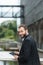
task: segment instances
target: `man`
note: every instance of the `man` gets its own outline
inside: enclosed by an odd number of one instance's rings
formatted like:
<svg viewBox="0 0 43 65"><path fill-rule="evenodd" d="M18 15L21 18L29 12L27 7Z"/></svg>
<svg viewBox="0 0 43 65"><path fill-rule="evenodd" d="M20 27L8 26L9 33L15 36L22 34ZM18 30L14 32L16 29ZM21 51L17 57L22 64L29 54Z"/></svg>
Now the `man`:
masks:
<svg viewBox="0 0 43 65"><path fill-rule="evenodd" d="M21 49L19 55L20 56L15 56L16 60L18 58L19 65L40 65L40 63L38 53L35 40L29 35L28 29L25 25L21 24L23 25L20 25L18 29L18 33L22 40L22 44Z"/></svg>

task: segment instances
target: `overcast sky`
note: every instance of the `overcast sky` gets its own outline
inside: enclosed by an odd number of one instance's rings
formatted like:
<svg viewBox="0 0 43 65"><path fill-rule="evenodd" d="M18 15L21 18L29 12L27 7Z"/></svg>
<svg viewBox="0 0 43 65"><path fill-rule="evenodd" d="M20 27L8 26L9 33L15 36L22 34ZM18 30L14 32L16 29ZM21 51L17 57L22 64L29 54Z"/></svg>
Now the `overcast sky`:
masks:
<svg viewBox="0 0 43 65"><path fill-rule="evenodd" d="M20 0L0 0L0 5L20 5ZM0 18L0 23L1 23L6 20L10 20L8 19L12 20L14 18Z"/></svg>
<svg viewBox="0 0 43 65"><path fill-rule="evenodd" d="M0 5L19 5L20 4L20 0L0 0Z"/></svg>

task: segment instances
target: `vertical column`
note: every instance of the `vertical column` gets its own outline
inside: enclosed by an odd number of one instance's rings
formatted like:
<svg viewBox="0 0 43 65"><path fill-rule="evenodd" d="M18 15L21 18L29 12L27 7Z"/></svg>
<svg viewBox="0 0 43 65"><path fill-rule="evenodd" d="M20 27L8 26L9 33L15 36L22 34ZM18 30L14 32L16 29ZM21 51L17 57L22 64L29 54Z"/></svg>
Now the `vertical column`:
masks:
<svg viewBox="0 0 43 65"><path fill-rule="evenodd" d="M25 23L24 20L25 22L24 17L24 6L22 6L20 12L21 19L21 23Z"/></svg>
<svg viewBox="0 0 43 65"><path fill-rule="evenodd" d="M40 22L38 26L38 32L39 32L39 48L40 48L40 44L41 44L41 29L40 29ZM41 21L40 21L41 22Z"/></svg>
<svg viewBox="0 0 43 65"><path fill-rule="evenodd" d="M40 31L41 35L40 40L41 38L40 48L43 49L43 20L41 20L40 25Z"/></svg>

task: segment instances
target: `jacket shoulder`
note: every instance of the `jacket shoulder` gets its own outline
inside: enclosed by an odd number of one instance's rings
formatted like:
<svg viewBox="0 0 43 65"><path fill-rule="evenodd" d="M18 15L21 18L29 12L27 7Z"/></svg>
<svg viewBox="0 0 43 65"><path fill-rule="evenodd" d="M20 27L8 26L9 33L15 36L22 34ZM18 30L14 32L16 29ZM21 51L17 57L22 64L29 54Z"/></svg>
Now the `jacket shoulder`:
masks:
<svg viewBox="0 0 43 65"><path fill-rule="evenodd" d="M24 41L29 41L32 46L37 44L36 43L36 42L31 35L28 35L25 39Z"/></svg>

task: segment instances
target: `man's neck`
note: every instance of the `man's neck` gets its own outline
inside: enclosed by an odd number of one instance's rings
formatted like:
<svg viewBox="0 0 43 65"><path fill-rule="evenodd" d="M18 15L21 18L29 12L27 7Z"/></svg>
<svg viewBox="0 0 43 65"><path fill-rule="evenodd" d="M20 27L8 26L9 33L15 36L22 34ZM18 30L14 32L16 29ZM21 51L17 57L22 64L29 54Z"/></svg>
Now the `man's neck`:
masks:
<svg viewBox="0 0 43 65"><path fill-rule="evenodd" d="M30 34L28 33L26 33L26 36Z"/></svg>

